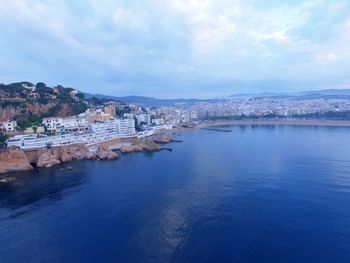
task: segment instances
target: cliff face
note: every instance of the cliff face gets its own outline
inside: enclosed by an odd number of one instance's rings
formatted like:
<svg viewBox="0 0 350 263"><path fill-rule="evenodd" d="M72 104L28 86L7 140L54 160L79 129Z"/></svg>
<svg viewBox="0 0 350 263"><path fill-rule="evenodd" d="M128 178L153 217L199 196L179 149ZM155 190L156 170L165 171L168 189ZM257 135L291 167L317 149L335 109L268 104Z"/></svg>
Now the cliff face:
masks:
<svg viewBox="0 0 350 263"><path fill-rule="evenodd" d="M22 171L33 170L32 163L39 167L49 167L63 163L72 161L85 159L94 160L113 160L119 158L118 154L112 151L103 145L101 146L88 147L84 145L77 144L72 146L58 147L47 149L36 149L24 151L20 149L10 148L0 152L0 173L8 173L18 171Z"/></svg>
<svg viewBox="0 0 350 263"><path fill-rule="evenodd" d="M18 171L25 171L32 170L33 168L30 164L30 163L26 155L23 150L17 149L7 149L0 152L0 173L6 173Z"/></svg>
<svg viewBox="0 0 350 263"><path fill-rule="evenodd" d="M63 163L72 161L85 159L90 160L113 160L119 158L119 155L111 150L109 143L104 142L98 145L88 146L82 144L78 144L61 147L45 148L28 150L24 151L16 148L11 148L0 151L0 173L8 173L18 171L23 171L32 170L33 168L31 164L41 167L49 167ZM161 148L155 141L159 143L165 143L175 141L170 138L162 138L157 140L153 139L135 140L137 139L131 140L129 145L123 145L120 149L122 153L126 153L144 151L160 151Z"/></svg>
<svg viewBox="0 0 350 263"><path fill-rule="evenodd" d="M89 159L90 160L96 159L103 160L111 160L119 158L118 154L110 150L104 146L88 147L82 144L78 144L70 146L62 147L57 147L49 149L40 149L36 150L26 151L28 158L39 167L50 167L61 163L68 162L75 160Z"/></svg>
<svg viewBox="0 0 350 263"><path fill-rule="evenodd" d="M51 102L47 104L33 103L29 103L24 100L21 102L22 106L21 107L17 106L12 106L0 107L0 118L3 120L13 119L18 116L25 114L33 114L39 116L46 116L48 112L53 111L51 110L56 109L54 115L60 117L65 117L73 115L75 113L72 108L68 103L64 103L57 101ZM1 103L1 97L0 100Z"/></svg>

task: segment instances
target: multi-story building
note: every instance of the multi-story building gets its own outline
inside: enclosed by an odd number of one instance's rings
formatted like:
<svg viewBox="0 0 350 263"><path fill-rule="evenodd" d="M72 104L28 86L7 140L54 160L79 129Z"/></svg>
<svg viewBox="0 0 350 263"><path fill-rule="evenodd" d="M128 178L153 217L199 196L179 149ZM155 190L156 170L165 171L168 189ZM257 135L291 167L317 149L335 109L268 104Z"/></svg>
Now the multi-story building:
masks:
<svg viewBox="0 0 350 263"><path fill-rule="evenodd" d="M111 118L112 116L108 113L104 112L102 109L98 108L96 109L89 109L85 112L81 114L78 115L81 117L82 117L86 118L88 123L92 123L96 121L104 121Z"/></svg>
<svg viewBox="0 0 350 263"><path fill-rule="evenodd" d="M130 113L124 113L123 116L125 118L133 119L134 118L134 114Z"/></svg>
<svg viewBox="0 0 350 263"><path fill-rule="evenodd" d="M4 122L0 122L0 129L6 132L13 132L15 131L17 126L17 122L15 121L8 121L10 120Z"/></svg>
<svg viewBox="0 0 350 263"><path fill-rule="evenodd" d="M116 119L111 119L101 122L95 122L91 124L91 131L94 133L98 133L96 134L103 132L118 133L118 120Z"/></svg>
<svg viewBox="0 0 350 263"><path fill-rule="evenodd" d="M43 124L49 132L61 133L68 132L87 132L89 129L88 122L86 118L84 118L77 116L71 116L73 117L68 117L64 118L58 117L44 118L43 123L42 121Z"/></svg>
<svg viewBox="0 0 350 263"><path fill-rule="evenodd" d="M160 118L155 118L153 119L152 120L152 124L158 126L159 125L163 125L165 123L164 119Z"/></svg>
<svg viewBox="0 0 350 263"><path fill-rule="evenodd" d="M139 114L135 115L135 117L136 119L138 124L144 123L149 124L151 123L151 116L147 114Z"/></svg>
<svg viewBox="0 0 350 263"><path fill-rule="evenodd" d="M107 102L104 106L104 112L105 114L109 114L110 116L115 117L116 115L116 108L117 106L115 102Z"/></svg>
<svg viewBox="0 0 350 263"><path fill-rule="evenodd" d="M136 133L135 126L135 121L136 120L127 118L125 119L117 119L117 125L118 133L122 135L133 135Z"/></svg>

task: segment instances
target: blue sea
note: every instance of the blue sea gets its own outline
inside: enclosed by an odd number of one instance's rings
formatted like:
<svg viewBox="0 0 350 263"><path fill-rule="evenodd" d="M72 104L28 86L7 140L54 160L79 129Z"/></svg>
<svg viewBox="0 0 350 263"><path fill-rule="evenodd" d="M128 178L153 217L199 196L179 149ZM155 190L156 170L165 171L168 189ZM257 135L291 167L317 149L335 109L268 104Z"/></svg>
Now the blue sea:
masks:
<svg viewBox="0 0 350 263"><path fill-rule="evenodd" d="M168 152L127 154L117 161L83 161L67 164L73 166L73 171L60 171L60 167L41 169L22 175L23 179L5 186L0 186L0 262L210 262L338 262L350 263L350 128L279 126L236 126L229 132L198 130L173 135L184 142L167 145L175 150Z"/></svg>

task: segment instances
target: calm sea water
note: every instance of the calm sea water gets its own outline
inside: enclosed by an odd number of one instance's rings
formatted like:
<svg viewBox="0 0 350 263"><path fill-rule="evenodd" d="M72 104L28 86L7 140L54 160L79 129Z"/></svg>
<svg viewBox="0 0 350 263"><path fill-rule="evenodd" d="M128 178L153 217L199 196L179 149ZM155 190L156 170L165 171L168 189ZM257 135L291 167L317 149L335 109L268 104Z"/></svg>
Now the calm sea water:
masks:
<svg viewBox="0 0 350 263"><path fill-rule="evenodd" d="M57 168L37 170L29 177L10 185L0 187L0 262L279 262L350 262L350 129L344 128L291 127L275 126L233 127L233 133L224 133L200 130L181 134L182 143L171 144L175 151L150 154L141 153L125 155L119 161L85 161L73 163L74 170L63 172Z"/></svg>

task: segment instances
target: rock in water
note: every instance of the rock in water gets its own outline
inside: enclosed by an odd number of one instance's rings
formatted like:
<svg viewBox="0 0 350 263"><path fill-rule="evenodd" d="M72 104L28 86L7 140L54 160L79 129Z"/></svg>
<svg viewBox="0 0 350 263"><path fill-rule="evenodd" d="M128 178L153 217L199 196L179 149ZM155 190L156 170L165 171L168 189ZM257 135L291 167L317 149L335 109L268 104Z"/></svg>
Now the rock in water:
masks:
<svg viewBox="0 0 350 263"><path fill-rule="evenodd" d="M139 152L143 150L144 149L140 146L136 144L132 144L130 145L123 145L120 149L120 150L122 153L126 153Z"/></svg>
<svg viewBox="0 0 350 263"><path fill-rule="evenodd" d="M164 144L172 142L172 138L164 136L162 136L158 138L154 138L153 140L155 143L159 143Z"/></svg>
<svg viewBox="0 0 350 263"><path fill-rule="evenodd" d="M95 152L91 152L89 151L86 156L87 159L90 160L95 160L97 158L97 154Z"/></svg>
<svg viewBox="0 0 350 263"><path fill-rule="evenodd" d="M157 151L161 150L161 147L152 140L150 139L146 139L141 143L141 147L146 151L149 151L154 152L152 151Z"/></svg>
<svg viewBox="0 0 350 263"><path fill-rule="evenodd" d="M96 153L97 158L101 160L114 160L119 158L118 154L114 152L107 147L102 145L100 145L97 150Z"/></svg>
<svg viewBox="0 0 350 263"><path fill-rule="evenodd" d="M15 177L5 177L7 178L0 179L0 183L3 183L4 184L13 182L17 180Z"/></svg>

